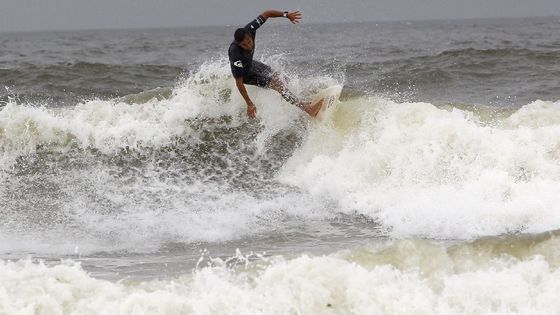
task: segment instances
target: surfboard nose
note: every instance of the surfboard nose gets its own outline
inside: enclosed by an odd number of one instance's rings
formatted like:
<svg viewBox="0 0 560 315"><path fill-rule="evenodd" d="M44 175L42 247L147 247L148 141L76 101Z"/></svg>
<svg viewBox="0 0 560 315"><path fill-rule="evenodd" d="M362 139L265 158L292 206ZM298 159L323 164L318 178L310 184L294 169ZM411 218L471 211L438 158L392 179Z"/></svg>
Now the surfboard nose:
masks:
<svg viewBox="0 0 560 315"><path fill-rule="evenodd" d="M338 102L343 86L341 85L336 85L329 87L318 92L312 104L320 100L323 100L323 104L317 113L316 118L320 121L324 121L328 119L336 109Z"/></svg>

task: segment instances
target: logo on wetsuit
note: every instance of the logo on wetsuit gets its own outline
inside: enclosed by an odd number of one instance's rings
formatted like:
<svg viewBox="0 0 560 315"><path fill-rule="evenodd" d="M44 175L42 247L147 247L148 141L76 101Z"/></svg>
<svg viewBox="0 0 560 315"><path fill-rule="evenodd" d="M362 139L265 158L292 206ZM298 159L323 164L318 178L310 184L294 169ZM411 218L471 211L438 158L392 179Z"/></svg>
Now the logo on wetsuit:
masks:
<svg viewBox="0 0 560 315"><path fill-rule="evenodd" d="M237 60L239 61L235 61L234 64L236 67L243 68L243 66L241 60Z"/></svg>

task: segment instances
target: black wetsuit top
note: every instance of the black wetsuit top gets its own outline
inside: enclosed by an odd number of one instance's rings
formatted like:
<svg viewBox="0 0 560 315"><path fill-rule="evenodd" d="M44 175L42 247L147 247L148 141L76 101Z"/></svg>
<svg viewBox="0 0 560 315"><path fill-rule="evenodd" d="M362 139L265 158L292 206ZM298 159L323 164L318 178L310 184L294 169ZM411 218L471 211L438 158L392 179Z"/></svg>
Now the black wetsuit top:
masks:
<svg viewBox="0 0 560 315"><path fill-rule="evenodd" d="M244 27L247 31L248 30L253 40L253 48L251 51L247 51L238 45L235 41L231 43L228 52L230 63L232 73L235 78L243 77L247 77L253 65L253 56L255 48L255 41L256 31L263 23L264 25L265 19L260 15Z"/></svg>

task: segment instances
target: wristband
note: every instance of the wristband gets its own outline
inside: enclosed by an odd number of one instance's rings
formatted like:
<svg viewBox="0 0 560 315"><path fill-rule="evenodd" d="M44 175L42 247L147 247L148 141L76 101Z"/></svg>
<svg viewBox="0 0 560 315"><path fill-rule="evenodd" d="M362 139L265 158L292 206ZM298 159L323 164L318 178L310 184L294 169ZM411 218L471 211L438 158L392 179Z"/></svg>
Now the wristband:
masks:
<svg viewBox="0 0 560 315"><path fill-rule="evenodd" d="M283 13L283 17L287 18L288 16L288 11L284 11Z"/></svg>

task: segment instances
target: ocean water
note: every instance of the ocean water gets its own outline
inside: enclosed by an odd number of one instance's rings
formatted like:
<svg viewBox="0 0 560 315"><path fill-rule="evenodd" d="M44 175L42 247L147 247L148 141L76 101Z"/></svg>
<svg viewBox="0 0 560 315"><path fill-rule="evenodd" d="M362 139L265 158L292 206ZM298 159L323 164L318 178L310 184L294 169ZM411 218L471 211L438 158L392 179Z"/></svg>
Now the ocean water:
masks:
<svg viewBox="0 0 560 315"><path fill-rule="evenodd" d="M252 87L247 88L259 112L256 120L246 119L245 105L230 74L226 51L236 26L147 30L79 31L0 34L0 314L560 314L560 67L560 17L516 19L326 24L289 26L272 19L257 32L256 57L282 73L290 89L305 100L332 84L344 84L341 101L332 119L322 124L312 120L273 91Z"/></svg>

